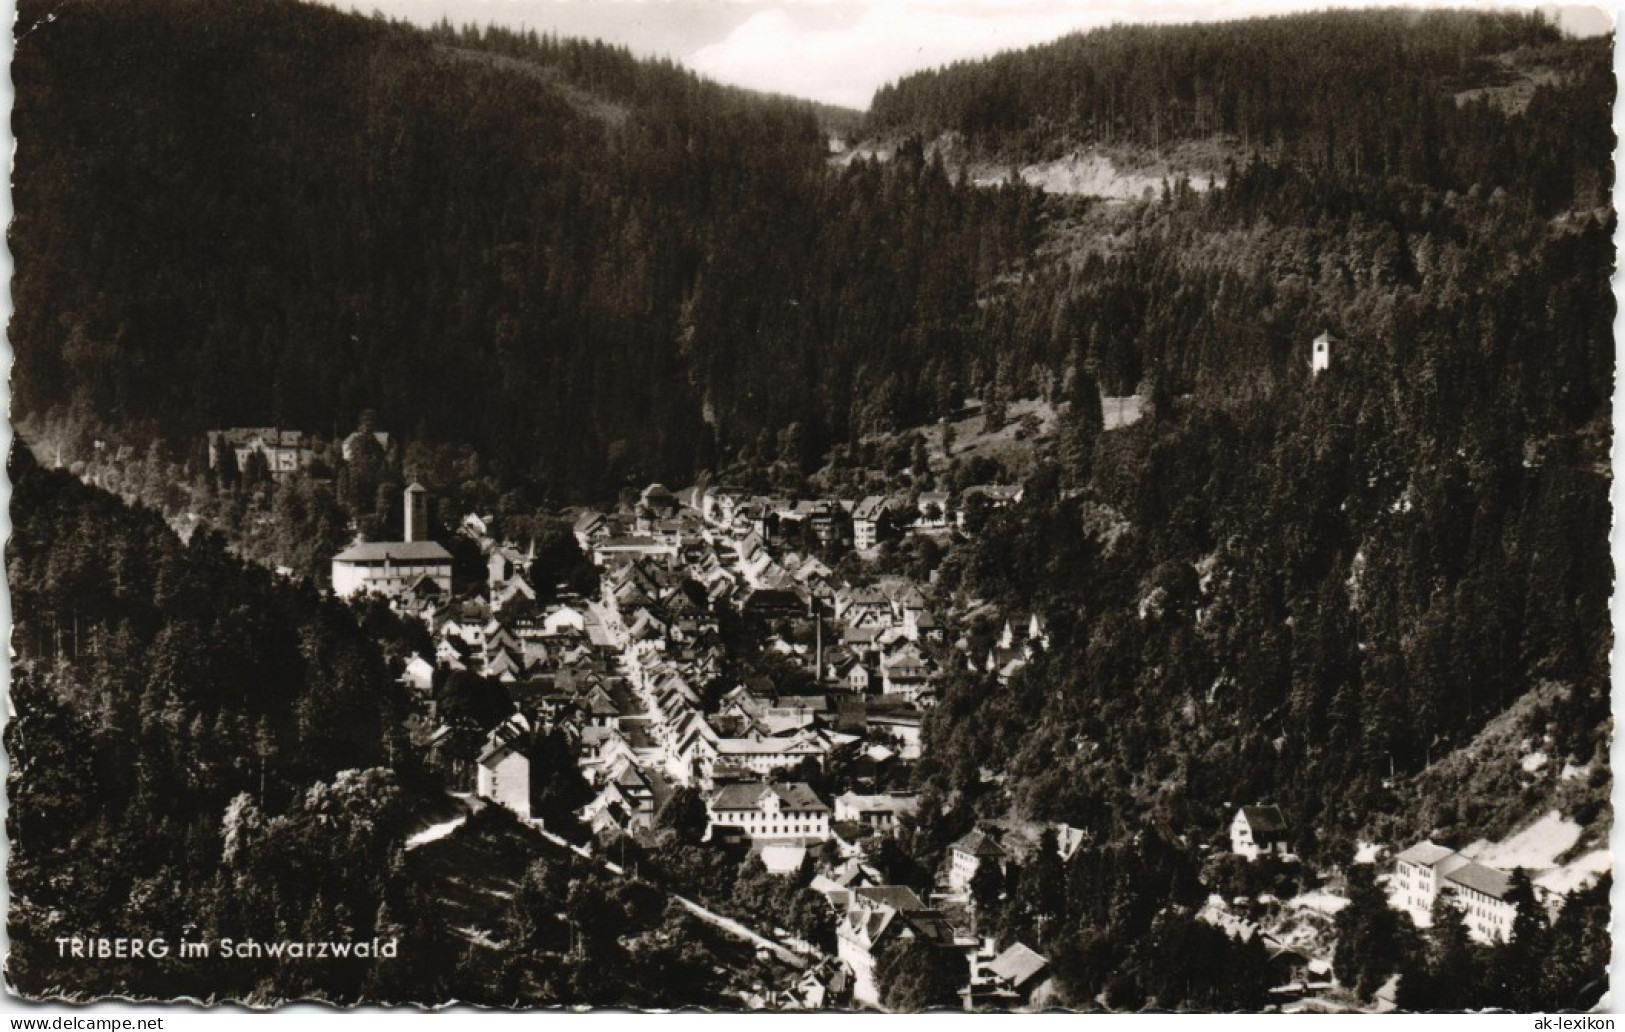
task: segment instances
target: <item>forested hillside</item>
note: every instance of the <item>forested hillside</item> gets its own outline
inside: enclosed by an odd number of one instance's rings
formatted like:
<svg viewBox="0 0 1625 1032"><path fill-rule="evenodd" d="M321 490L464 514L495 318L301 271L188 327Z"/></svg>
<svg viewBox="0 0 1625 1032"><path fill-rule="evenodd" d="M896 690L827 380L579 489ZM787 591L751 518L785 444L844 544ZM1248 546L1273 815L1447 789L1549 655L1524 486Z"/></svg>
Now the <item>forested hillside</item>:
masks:
<svg viewBox="0 0 1625 1032"><path fill-rule="evenodd" d="M752 953L700 925L653 886L618 878L570 856L493 807L420 852L404 848L409 831L449 809L438 777L425 772L401 725L408 704L357 613L227 554L217 535L201 533L183 545L158 517L60 472L40 469L21 447L12 455L13 531L7 546L7 578L16 617L8 723L8 986L28 997L236 1000L262 1006L308 997L338 1003L612 1004L647 1007L721 1006L729 973L752 970ZM268 956L253 950L288 943L360 944L372 954ZM547 810L550 827L566 829L585 786L567 759L559 784L565 811ZM181 944L202 944L206 952L186 955Z"/></svg>
<svg viewBox="0 0 1625 1032"><path fill-rule="evenodd" d="M244 994L273 975L273 964L245 964L199 977L196 967L178 960L80 963L68 979L56 936L262 937L326 936L346 928L367 939L379 912L387 851L413 810L407 790L415 784L403 729L405 698L349 612L231 557L208 533L183 546L155 514L136 511L67 475L35 468L25 449L16 449L11 467L13 531L7 546L7 576L15 617L11 697L16 710L5 731L12 760L9 784L10 983L33 995L66 985L89 994Z"/></svg>
<svg viewBox="0 0 1625 1032"><path fill-rule="evenodd" d="M28 33L17 50L16 346L16 417L37 435L47 416L73 459L98 435L181 459L206 429L271 424L338 438L369 408L381 426L421 444L469 446L496 471L559 501L601 497L656 476L677 481L737 459L816 465L830 445L951 414L966 395L1009 399L1062 390L1080 360L1120 394L1162 380L1186 390L1196 375L1248 381L1288 373L1301 337L1345 318L1296 286L1331 273L1351 286L1471 271L1442 227L1449 192L1545 215L1603 197L1609 80L1604 46L1561 41L1537 18L1491 14L1344 12L1186 29L1120 28L905 81L879 95L868 124L888 134L970 132L1015 155L1122 137L1152 146L1189 135L1231 139L1244 184L1198 225L1227 231L1205 249L1270 263L1265 297L1235 292L1223 261L1196 268L1165 241L1130 232L1064 262L1031 259L1043 228L1098 215L1087 202L1046 201L1027 188L959 186L908 139L892 161L831 168L813 108L711 85L670 64L641 62L616 48L491 29L424 32L282 0L212 10L166 0L82 8ZM1493 88L1460 105L1456 93L1501 82L1531 60L1550 75L1522 109L1498 103ZM1323 209L1367 237L1354 264L1322 266ZM779 433L795 424L795 456L779 455ZM45 6L23 4L20 26L40 22ZM1519 46L1523 64L1495 58Z"/></svg>
<svg viewBox="0 0 1625 1032"><path fill-rule="evenodd" d="M965 369L976 286L1025 254L1033 243L1035 204L1028 192L958 189L920 159L833 175L812 106L729 90L609 47L492 30L422 32L283 0L210 7L167 0L76 7L23 36L17 54L15 280L16 415L26 426L55 413L73 459L98 435L143 449L157 438L178 457L209 428L271 424L337 438L371 408L380 426L414 441L471 445L510 480L531 479L559 500L610 495L624 483L684 477L801 423L807 463L860 428L927 418ZM47 4L23 4L20 26L43 20Z"/></svg>
<svg viewBox="0 0 1625 1032"><path fill-rule="evenodd" d="M1598 206L1611 179L1605 44L1561 42L1533 20L1423 19L1416 46L1459 46L1463 63L1429 88L1438 68L1372 41L1412 22L1409 16L1336 14L1215 32L1211 46L1180 30L1119 29L907 81L877 101L871 120L933 135L974 129L960 120L980 101L1015 118L984 128L987 145L1019 149L1091 124L1044 75L1097 76L1100 97L1122 97L1118 132L1229 131L1168 120L1185 55L1234 55L1235 82L1269 79L1268 68L1296 61L1328 107L1294 135L1288 121L1206 195L1172 182L1162 198L1049 226L1046 265L996 293L1015 352L1030 346L1035 367L1057 369L1062 434L1023 502L945 560L941 582L964 603L993 599L1002 611L1043 613L1054 648L1002 685L989 675L962 674L929 719L921 786L937 795L941 819L922 826L912 848L927 868L972 820L1063 821L1088 830L1084 864L1157 839L1218 847L1236 805L1263 800L1283 806L1302 854L1322 870L1350 863L1358 840L1402 846L1425 836L1456 845L1504 834L1521 818L1558 806L1600 843L1611 826L1608 505L1613 373L1612 210ZM1055 951L1075 1003L1107 987L1116 1007L1144 1001L1167 930L1113 919L1075 936L1065 923L1033 923L1042 885L1021 880L999 907L1010 929ZM1420 776L1537 688L1512 735L1579 773L1527 772L1508 784ZM1539 88L1522 113L1450 96L1479 55L1521 43L1548 45L1566 72ZM1519 950L1474 960L1472 1000L1569 1008L1592 973L1561 972L1523 997L1500 978L1558 943L1526 933ZM1339 972L1407 970L1419 995L1440 944L1349 917ZM1352 81L1329 73L1357 59L1424 92L1390 97L1395 150L1359 149L1359 102L1331 111ZM1150 419L1102 434L1094 378L1114 391L1138 382L1148 388ZM1594 894L1563 922L1564 935L1600 936ZM1312 376L1309 341L1323 329L1333 335L1331 368ZM1408 164L1402 137L1430 125L1426 165ZM1307 49L1345 45L1347 60L1317 65ZM1532 165L1505 159L1535 142L1547 150ZM1342 158L1313 150L1335 135ZM1423 993L1407 1006L1452 1006ZM1129 905L1145 889L1112 888ZM1069 913L1094 907L1084 892Z"/></svg>
<svg viewBox="0 0 1625 1032"><path fill-rule="evenodd" d="M1165 148L1182 139L1217 137L1233 141L1238 153L1373 176L1397 176L1434 186L1515 189L1547 214L1567 206L1577 191L1599 204L1603 183L1589 162L1573 168L1574 157L1612 146L1607 104L1566 107L1551 90L1536 94L1514 122L1498 89L1534 68L1557 79L1573 75L1593 97L1612 92L1603 40L1575 46L1539 13L1392 10L1332 11L1214 24L1171 26L1123 25L1076 35L1049 44L910 76L877 92L865 123L872 134L961 132L986 150L1030 161L1082 146L1123 144Z"/></svg>

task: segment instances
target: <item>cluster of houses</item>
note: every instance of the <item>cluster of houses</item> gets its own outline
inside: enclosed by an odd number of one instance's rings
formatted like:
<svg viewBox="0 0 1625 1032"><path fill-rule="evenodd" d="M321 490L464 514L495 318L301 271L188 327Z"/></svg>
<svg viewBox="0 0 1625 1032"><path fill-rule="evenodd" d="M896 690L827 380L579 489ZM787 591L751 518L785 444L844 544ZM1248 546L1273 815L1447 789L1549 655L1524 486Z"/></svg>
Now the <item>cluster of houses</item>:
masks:
<svg viewBox="0 0 1625 1032"><path fill-rule="evenodd" d="M777 872L802 871L810 853L841 858L814 880L838 917L838 978L812 981L860 1004L879 1005L875 952L896 938L919 936L965 959L968 993L1009 1004L1041 982L1048 963L1027 947L1003 956L953 928L946 914L905 888L881 884L865 859L879 838L893 833L918 805L914 794L888 789L893 769L918 757L921 723L949 663L1007 676L1048 644L1041 620L1029 615L1012 618L985 657L955 651L924 587L900 576L849 585L800 547L831 534L867 537L872 522L893 510L889 499L784 503L721 491L672 492L653 484L626 511L582 514L574 526L578 542L600 569L599 590L591 599L563 595L543 606L527 578L535 550L493 538L486 518L470 517L462 526L488 559L483 591L455 598L447 556L418 556L405 547L426 544L426 493L415 485L407 490L406 542L356 544L333 559L340 594L381 593L432 630L433 656L413 656L402 677L425 701L420 739L434 761L465 789L534 820L539 786L531 778L538 742L566 743L594 796L578 815L596 831L646 832L675 790L692 787L705 800L707 842L740 844ZM437 680L462 671L503 682L516 711L486 730L456 729L439 722L431 701ZM758 636L754 644L809 674L793 695L763 677L724 687L723 620ZM943 899L964 901L980 864L1008 862L996 838L977 830L950 849L938 888ZM945 499L929 498L915 509L924 526L951 514ZM836 770L847 791L827 799L809 784Z"/></svg>
<svg viewBox="0 0 1625 1032"><path fill-rule="evenodd" d="M1020 502L1023 491L1019 485L986 484L967 488L956 497L945 491L843 498L792 499L780 496L753 495L742 489L724 486L696 487L675 494L657 483L643 491L631 513L584 512L575 527L580 546L598 562L619 554L677 554L702 539L714 541L718 535L742 542L753 534L758 544L779 551L809 551L811 546L843 545L867 554L893 535L934 534L964 528L966 511L977 506L1000 510Z"/></svg>
<svg viewBox="0 0 1625 1032"><path fill-rule="evenodd" d="M1508 896L1512 878L1508 872L1482 864L1452 849L1426 839L1397 854L1389 881L1389 899L1392 906L1410 912L1417 923L1425 923L1437 900L1444 899L1459 909L1469 933L1480 943L1506 942L1511 936L1517 908ZM1267 855L1292 858L1292 837L1288 822L1277 806L1242 806L1236 811L1229 829L1231 851L1252 861ZM1559 901L1538 884L1534 890L1550 910Z"/></svg>
<svg viewBox="0 0 1625 1032"><path fill-rule="evenodd" d="M882 952L898 941L915 940L952 954L966 965L962 998L966 1009L1016 1009L1031 1004L1049 977L1049 960L1019 941L1000 952L992 941L979 939L960 926L946 906L965 903L971 882L982 864L993 864L1006 871L1010 857L992 834L978 827L950 846L942 892L928 904L911 887L886 884L859 852L846 857L840 865L815 877L810 887L824 895L836 913L837 955L850 979L849 990L854 1004L880 1007L883 993L876 973Z"/></svg>

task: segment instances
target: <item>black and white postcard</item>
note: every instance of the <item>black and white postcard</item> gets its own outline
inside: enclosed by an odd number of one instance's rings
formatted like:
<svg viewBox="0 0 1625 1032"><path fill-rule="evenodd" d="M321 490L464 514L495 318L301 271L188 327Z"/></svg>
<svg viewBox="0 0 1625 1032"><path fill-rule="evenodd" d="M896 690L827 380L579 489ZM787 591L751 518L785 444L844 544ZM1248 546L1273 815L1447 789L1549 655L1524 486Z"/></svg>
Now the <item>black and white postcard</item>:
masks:
<svg viewBox="0 0 1625 1032"><path fill-rule="evenodd" d="M968 0L375 0L363 10L305 0L22 0L14 21L10 423L7 993L24 1000L628 1010L1187 1013L1586 1012L1610 1008L1614 129L1613 23L1604 9Z"/></svg>

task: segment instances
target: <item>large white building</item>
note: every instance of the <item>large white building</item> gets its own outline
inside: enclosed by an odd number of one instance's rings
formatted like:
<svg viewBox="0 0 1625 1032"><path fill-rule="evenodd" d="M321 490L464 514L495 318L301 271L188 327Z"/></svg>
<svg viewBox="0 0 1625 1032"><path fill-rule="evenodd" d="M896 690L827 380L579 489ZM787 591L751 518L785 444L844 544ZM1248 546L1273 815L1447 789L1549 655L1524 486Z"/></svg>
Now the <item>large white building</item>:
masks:
<svg viewBox="0 0 1625 1032"><path fill-rule="evenodd" d="M738 829L753 841L770 840L824 841L829 838L830 809L807 784L798 783L743 783L727 785L715 791L707 801L709 824L708 837L725 828Z"/></svg>
<svg viewBox="0 0 1625 1032"><path fill-rule="evenodd" d="M1506 899L1510 884L1510 874L1478 863L1446 847L1425 840L1396 855L1390 900L1397 906L1421 914L1428 913L1442 893L1451 899L1462 913L1466 926L1475 939L1485 943L1504 942L1510 939L1517 907Z"/></svg>
<svg viewBox="0 0 1625 1032"><path fill-rule="evenodd" d="M405 541L385 542L357 542L334 557L331 568L333 588L336 595L346 598L368 593L395 595L413 588L426 577L445 596L449 597L452 589L452 557L446 549L428 538L427 491L415 482L405 492Z"/></svg>

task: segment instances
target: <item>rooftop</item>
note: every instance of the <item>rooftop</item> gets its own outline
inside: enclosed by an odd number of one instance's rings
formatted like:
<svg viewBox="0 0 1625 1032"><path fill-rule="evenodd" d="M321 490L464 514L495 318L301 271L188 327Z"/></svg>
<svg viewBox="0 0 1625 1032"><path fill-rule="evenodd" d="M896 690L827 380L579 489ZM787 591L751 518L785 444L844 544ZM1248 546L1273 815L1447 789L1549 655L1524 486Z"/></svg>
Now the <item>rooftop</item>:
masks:
<svg viewBox="0 0 1625 1032"><path fill-rule="evenodd" d="M1012 945L987 965L987 970L1013 987L1018 989L1048 968L1049 963L1047 959L1018 941Z"/></svg>
<svg viewBox="0 0 1625 1032"><path fill-rule="evenodd" d="M417 541L411 542L393 541L389 542L363 542L352 545L334 557L334 562L363 563L375 563L387 561L402 562L420 562L437 561L450 562L451 554L438 543L430 541Z"/></svg>
<svg viewBox="0 0 1625 1032"><path fill-rule="evenodd" d="M1454 850L1436 844L1427 839L1398 854L1395 860L1404 861L1430 867L1454 853Z"/></svg>

